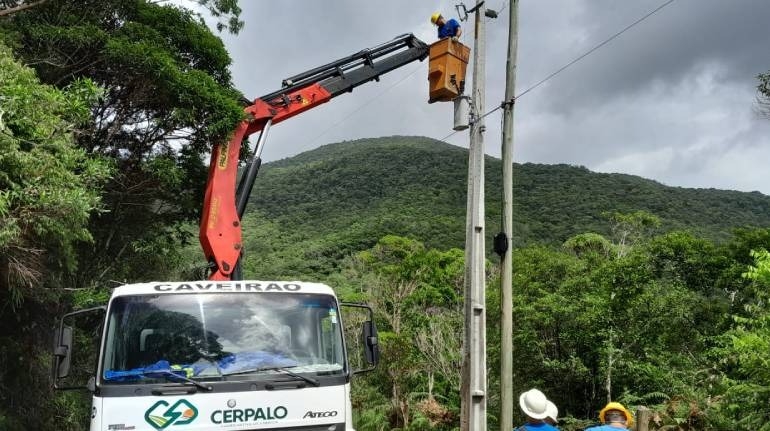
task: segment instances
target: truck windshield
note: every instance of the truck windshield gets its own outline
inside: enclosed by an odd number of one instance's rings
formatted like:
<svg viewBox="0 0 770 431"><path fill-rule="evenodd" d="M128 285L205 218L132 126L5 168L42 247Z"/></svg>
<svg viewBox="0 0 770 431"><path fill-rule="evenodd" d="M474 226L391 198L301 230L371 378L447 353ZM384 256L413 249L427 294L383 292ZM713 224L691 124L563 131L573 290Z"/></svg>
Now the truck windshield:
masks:
<svg viewBox="0 0 770 431"><path fill-rule="evenodd" d="M268 374L273 379L282 367L290 368L293 373L342 374L345 367L341 330L336 300L331 295L271 293L209 293L121 296L113 299L110 310L102 368L102 379L105 383L123 384L149 380L168 381L168 371L192 379L223 379L230 375L241 380L247 378L259 379Z"/></svg>

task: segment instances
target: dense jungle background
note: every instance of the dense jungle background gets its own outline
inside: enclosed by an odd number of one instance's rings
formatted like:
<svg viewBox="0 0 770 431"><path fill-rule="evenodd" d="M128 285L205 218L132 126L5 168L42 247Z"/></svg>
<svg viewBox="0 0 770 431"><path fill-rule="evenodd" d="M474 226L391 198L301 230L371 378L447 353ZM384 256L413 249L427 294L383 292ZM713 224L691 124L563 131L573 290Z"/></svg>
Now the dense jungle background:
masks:
<svg viewBox="0 0 770 431"><path fill-rule="evenodd" d="M90 400L87 392L53 392L50 379L52 332L56 317L67 311L106 303L110 288L125 282L205 277L205 263L195 237L211 143L223 140L241 117L240 94L232 88L229 57L221 41L192 10L144 0L46 0L34 2L0 1L0 430L79 430L87 428ZM608 399L655 410L653 426L660 429L770 430L770 294L770 198L757 192L675 188L630 175L594 173L577 166L516 164L514 182L514 391L538 387L559 405L562 429L583 429ZM398 136L336 143L264 166L244 221L246 278L303 279L330 283L344 300L368 302L376 308L383 360L377 371L355 378L353 397L357 429L449 430L458 428L467 150L427 138ZM489 427L496 428L499 409L499 305L497 257L488 254ZM500 227L501 163L487 158L487 245ZM219 31L238 32L242 25L236 0L199 1L219 20ZM760 101L770 96L770 74L758 80Z"/></svg>

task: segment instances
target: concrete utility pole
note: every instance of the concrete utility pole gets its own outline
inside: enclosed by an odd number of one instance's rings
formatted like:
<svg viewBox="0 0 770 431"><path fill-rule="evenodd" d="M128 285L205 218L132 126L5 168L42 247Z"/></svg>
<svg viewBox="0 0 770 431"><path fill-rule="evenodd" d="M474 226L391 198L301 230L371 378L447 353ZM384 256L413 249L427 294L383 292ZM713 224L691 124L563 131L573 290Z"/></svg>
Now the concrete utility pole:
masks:
<svg viewBox="0 0 770 431"><path fill-rule="evenodd" d="M485 128L483 119L485 95L485 8L482 0L477 0L475 11L475 29L471 118L468 175L468 187L466 225L464 296L465 326L463 346L461 397L461 431L486 431L486 398L487 386L486 363L485 264L485 216L484 193L484 150L483 135Z"/></svg>
<svg viewBox="0 0 770 431"><path fill-rule="evenodd" d="M512 316L512 264L513 194L512 190L513 174L513 129L517 49L518 13L518 0L510 0L509 9L509 34L507 58L506 84L503 117L502 144L503 188L503 232L507 240L507 248L501 256L501 369L500 377L501 397L500 431L509 431L513 429L512 414L514 404L512 384L512 353L513 349L512 336L513 329Z"/></svg>

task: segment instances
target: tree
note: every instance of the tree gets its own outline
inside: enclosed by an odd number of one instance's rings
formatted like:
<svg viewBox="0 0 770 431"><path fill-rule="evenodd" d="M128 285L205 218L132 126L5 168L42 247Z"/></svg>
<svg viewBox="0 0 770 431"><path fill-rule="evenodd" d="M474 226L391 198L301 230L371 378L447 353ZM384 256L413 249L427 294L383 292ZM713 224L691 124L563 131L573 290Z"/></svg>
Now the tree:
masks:
<svg viewBox="0 0 770 431"><path fill-rule="evenodd" d="M753 250L749 253L754 260L754 265L749 265L746 272L743 274L743 277L765 285L770 285L770 252L764 249Z"/></svg>
<svg viewBox="0 0 770 431"><path fill-rule="evenodd" d="M742 276L752 283L750 287L754 292L754 300L745 306L746 315L733 315L734 327L721 337L722 344L715 349L715 357L719 359L726 400L720 405L723 412L733 420L735 430L770 430L770 414L766 408L770 400L770 373L767 366L770 361L770 310L768 306L770 282L770 254L764 248L750 252L754 263L748 266Z"/></svg>
<svg viewBox="0 0 770 431"><path fill-rule="evenodd" d="M375 246L356 255L354 259L354 270L348 272L348 277L366 287L364 300L372 305L377 314L382 356L389 359L379 366L377 384L390 394L389 408L392 418L390 425L404 428L446 424L453 420L454 400L459 400L459 346L462 321L460 309L460 292L463 267L463 251L455 249L444 252L427 248L419 241L391 235L380 239ZM368 406L364 417L379 417L377 406Z"/></svg>
<svg viewBox="0 0 770 431"><path fill-rule="evenodd" d="M76 398L71 396L53 396L49 387L50 343L47 328L52 322L51 316L61 312L61 297L47 288L78 265L75 249L78 244L93 241L88 226L89 216L100 209L100 189L110 173L109 164L97 157L92 157L76 146L74 136L89 116L89 109L100 90L91 82L84 79L75 80L62 90L40 83L33 71L14 60L9 49L0 43L0 328L0 415L0 429L15 431L25 429L54 430L78 429L77 412L87 417L86 406L79 406Z"/></svg>
<svg viewBox="0 0 770 431"><path fill-rule="evenodd" d="M44 3L49 0L26 1L10 0L2 0L0 3L0 17L5 16L24 11L24 10L40 5Z"/></svg>
<svg viewBox="0 0 770 431"><path fill-rule="evenodd" d="M197 4L208 11L211 16L217 19L216 27L219 31L228 30L232 33L237 33L243 28L244 22L239 19L241 10L238 4L238 0L187 0ZM42 7L51 0L0 0L0 17L8 16L36 7ZM147 0L153 4L160 4L170 0Z"/></svg>
<svg viewBox="0 0 770 431"><path fill-rule="evenodd" d="M661 225L660 219L656 216L648 212L639 210L628 214L619 212L605 213L611 223L611 230L614 238L618 257L624 256L634 244L643 238L648 237Z"/></svg>
<svg viewBox="0 0 770 431"><path fill-rule="evenodd" d="M43 81L61 87L84 77L91 79L105 89L91 113L91 123L77 135L78 145L89 153L110 159L117 173L104 189L104 211L91 219L90 230L94 238L93 244L77 249L82 265L65 283L77 286L103 285L105 281L135 279L139 273L144 278L163 278L167 262L176 259L174 244L189 238L189 231L181 228L183 222L197 220L206 176L206 155L213 144L226 138L243 114L239 102L240 94L231 88L228 55L221 40L212 34L192 11L159 3L131 0L50 0L43 5L26 10L0 22L1 27L13 41L18 55L35 68ZM234 1L205 1L210 6L232 8Z"/></svg>
<svg viewBox="0 0 770 431"><path fill-rule="evenodd" d="M578 234L568 239L562 246L563 248L572 252L576 255L580 257L588 255L597 255L597 258L607 258L613 251L613 245L605 238L600 234L588 232L588 233Z"/></svg>
<svg viewBox="0 0 770 431"><path fill-rule="evenodd" d="M43 281L43 273L51 269L51 264L70 269L75 267L76 261L73 248L80 242L87 242L93 239L87 228L89 216L99 208L100 202L99 190L109 174L108 165L97 158L92 158L75 146L73 135L88 117L90 107L99 91L90 80L75 80L63 91L39 83L33 70L22 66L12 58L10 49L0 44L0 158L0 291L11 292L17 303L21 297L21 289L40 285Z"/></svg>
<svg viewBox="0 0 770 431"><path fill-rule="evenodd" d="M240 18L241 9L238 5L238 0L190 0L196 2L207 10L213 17L218 19L216 26L219 31L226 30L232 33L237 33L244 27L244 22ZM166 0L157 0L156 3L160 3Z"/></svg>
<svg viewBox="0 0 770 431"><path fill-rule="evenodd" d="M463 325L459 320L461 314L455 311L440 311L430 313L426 328L418 332L415 341L416 346L424 358L428 384L428 400L433 402L435 383L437 376L443 376L451 388L459 388L459 376L456 372L460 361L461 340L456 330Z"/></svg>

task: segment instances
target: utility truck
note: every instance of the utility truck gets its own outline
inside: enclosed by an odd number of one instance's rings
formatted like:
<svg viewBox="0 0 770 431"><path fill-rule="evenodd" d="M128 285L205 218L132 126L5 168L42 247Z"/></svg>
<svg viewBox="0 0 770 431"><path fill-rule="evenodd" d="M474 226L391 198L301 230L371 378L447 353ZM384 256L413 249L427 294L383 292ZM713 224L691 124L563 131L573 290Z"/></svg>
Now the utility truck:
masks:
<svg viewBox="0 0 770 431"><path fill-rule="evenodd" d="M270 126L326 102L392 70L428 56L428 45L409 34L284 80L281 89L246 104L247 118L239 124L230 140L213 148L200 231L202 244L210 272L209 280L136 283L115 288L106 306L69 313L58 322L54 343L52 375L55 389L88 389L92 392L91 431L158 430L352 430L350 383L353 374L372 370L380 358L372 309L365 305L340 303L331 287L311 282L241 280L240 259L242 254L240 222L261 162L261 152ZM72 322L91 313L100 313L95 370L85 385L72 385L70 373L78 355ZM341 307L352 307L363 312L359 339L364 359L359 369L354 369L348 356ZM259 130L259 140L236 188L238 157L243 139Z"/></svg>

